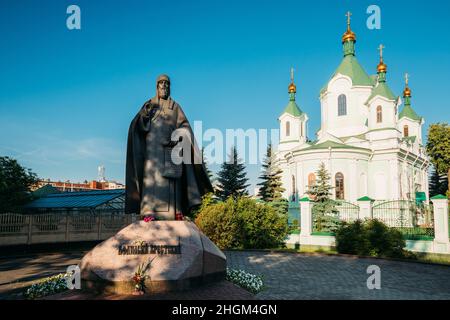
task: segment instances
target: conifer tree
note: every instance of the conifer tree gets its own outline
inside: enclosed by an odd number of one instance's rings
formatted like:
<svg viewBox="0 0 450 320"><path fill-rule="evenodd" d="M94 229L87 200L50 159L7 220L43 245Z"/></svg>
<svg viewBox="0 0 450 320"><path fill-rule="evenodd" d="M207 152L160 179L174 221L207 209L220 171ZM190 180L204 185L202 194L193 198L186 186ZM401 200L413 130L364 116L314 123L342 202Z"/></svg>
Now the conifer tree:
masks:
<svg viewBox="0 0 450 320"><path fill-rule="evenodd" d="M218 181L216 193L219 198L223 201L227 199L231 196L235 198L248 195L247 187L249 186L248 182L248 178L246 177L245 166L238 157L236 147L233 147L229 156L228 161L224 162L221 167L221 170L219 171L217 181Z"/></svg>
<svg viewBox="0 0 450 320"><path fill-rule="evenodd" d="M316 173L317 178L315 182L306 193L314 200L313 208L312 211L314 224L313 228L317 231L334 232L339 225L338 212L336 208L336 202L331 197L331 191L333 188L330 183L331 176L326 169L323 161L319 166L319 168Z"/></svg>
<svg viewBox="0 0 450 320"><path fill-rule="evenodd" d="M440 194L445 195L447 190L448 180L446 175L439 175L437 171L434 166L433 166L430 178L429 185L429 196L432 197Z"/></svg>
<svg viewBox="0 0 450 320"><path fill-rule="evenodd" d="M210 178L211 183L215 180L212 172L209 168L207 163L207 159L204 155L204 147L202 147L202 161L206 170L209 180Z"/></svg>
<svg viewBox="0 0 450 320"><path fill-rule="evenodd" d="M258 194L261 198L263 200L267 202L280 201L282 198L282 193L285 189L282 187L281 176L282 171L274 163L274 159L272 151L272 147L270 144L267 149L266 157L262 166L263 170L261 176L258 178L262 180L262 182L257 184L260 188Z"/></svg>

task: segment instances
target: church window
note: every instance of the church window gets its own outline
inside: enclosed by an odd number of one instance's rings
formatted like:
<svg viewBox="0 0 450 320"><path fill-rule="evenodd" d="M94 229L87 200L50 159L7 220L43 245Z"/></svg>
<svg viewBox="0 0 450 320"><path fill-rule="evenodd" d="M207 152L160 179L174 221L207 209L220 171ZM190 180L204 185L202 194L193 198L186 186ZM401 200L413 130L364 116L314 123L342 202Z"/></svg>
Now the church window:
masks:
<svg viewBox="0 0 450 320"><path fill-rule="evenodd" d="M404 137L408 137L409 135L409 129L407 125L404 125L403 130Z"/></svg>
<svg viewBox="0 0 450 320"><path fill-rule="evenodd" d="M335 181L336 195L336 199L344 200L344 177L342 173L338 172L335 176Z"/></svg>
<svg viewBox="0 0 450 320"><path fill-rule="evenodd" d="M338 96L338 116L342 116L347 115L347 102L346 95L342 94Z"/></svg>
<svg viewBox="0 0 450 320"><path fill-rule="evenodd" d="M376 110L377 114L377 123L381 123L382 121L382 107L380 106L378 106Z"/></svg>
<svg viewBox="0 0 450 320"><path fill-rule="evenodd" d="M288 120L286 123L286 136L290 136L290 123Z"/></svg>
<svg viewBox="0 0 450 320"><path fill-rule="evenodd" d="M308 186L310 187L314 185L315 183L316 178L314 173L310 173L308 176Z"/></svg>
<svg viewBox="0 0 450 320"><path fill-rule="evenodd" d="M296 188L295 177L296 176L292 175L292 196L291 198L294 203L296 200Z"/></svg>
<svg viewBox="0 0 450 320"><path fill-rule="evenodd" d="M316 180L315 174L314 173L310 173L308 176L308 190L310 191L313 185L314 187ZM311 200L315 200L315 196L311 195L309 195L309 196Z"/></svg>

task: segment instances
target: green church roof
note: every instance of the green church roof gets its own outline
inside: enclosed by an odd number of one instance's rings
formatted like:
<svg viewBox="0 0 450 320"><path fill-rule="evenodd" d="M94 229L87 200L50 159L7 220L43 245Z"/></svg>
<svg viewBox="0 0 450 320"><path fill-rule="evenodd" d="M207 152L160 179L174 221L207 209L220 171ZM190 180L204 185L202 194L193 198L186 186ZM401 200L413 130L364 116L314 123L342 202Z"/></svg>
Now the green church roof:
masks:
<svg viewBox="0 0 450 320"><path fill-rule="evenodd" d="M379 82L372 91L372 92L366 103L368 102L376 96L378 95L386 98L390 100L396 100L397 98L390 88L389 87L386 82Z"/></svg>
<svg viewBox="0 0 450 320"><path fill-rule="evenodd" d="M341 74L350 77L352 81L353 86L374 86L374 81L366 72L357 60L355 56L351 55L346 55L343 59L341 63L331 78L335 77L337 74ZM325 91L328 85L328 83L322 88L321 93Z"/></svg>
<svg viewBox="0 0 450 320"><path fill-rule="evenodd" d="M287 113L296 117L300 117L303 113L298 106L295 101L290 101L286 107L283 113Z"/></svg>
<svg viewBox="0 0 450 320"><path fill-rule="evenodd" d="M406 117L412 120L417 121L421 121L422 118L419 116L417 114L412 108L409 104L406 104L403 109L400 113L399 115L399 119Z"/></svg>
<svg viewBox="0 0 450 320"><path fill-rule="evenodd" d="M351 146L349 145L339 143L332 141L327 141L317 144L315 144L305 149L300 150L302 151L306 150L325 149L331 148L334 149L355 149L367 151L371 151L369 149Z"/></svg>

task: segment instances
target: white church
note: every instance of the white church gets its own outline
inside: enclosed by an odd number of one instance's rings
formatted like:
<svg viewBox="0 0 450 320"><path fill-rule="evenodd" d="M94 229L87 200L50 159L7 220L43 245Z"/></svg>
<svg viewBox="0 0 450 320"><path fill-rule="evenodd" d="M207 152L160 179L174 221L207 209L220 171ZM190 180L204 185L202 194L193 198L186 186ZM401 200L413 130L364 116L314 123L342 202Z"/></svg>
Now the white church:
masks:
<svg viewBox="0 0 450 320"><path fill-rule="evenodd" d="M282 171L282 179L285 190L284 197L296 201L306 195L309 185L314 183L319 165L322 161L331 175L333 198L354 202L359 198L367 196L375 200L415 199L418 194L425 195L428 201L428 170L429 162L423 145L422 130L424 119L416 114L411 105L411 91L408 86L408 76L405 77L406 83L402 99L394 94L389 87L386 75L387 67L383 60L383 47L380 45L380 61L377 67L377 75L368 75L356 59L355 52L356 34L350 29L350 14L348 14L347 29L342 38L344 58L335 73L320 92L321 114L321 126L317 134L317 140L312 141L307 138L308 115L301 110L296 102L296 88L291 70L291 83L288 89L290 99L286 108L279 118L280 130L280 141L275 155L276 163Z"/></svg>

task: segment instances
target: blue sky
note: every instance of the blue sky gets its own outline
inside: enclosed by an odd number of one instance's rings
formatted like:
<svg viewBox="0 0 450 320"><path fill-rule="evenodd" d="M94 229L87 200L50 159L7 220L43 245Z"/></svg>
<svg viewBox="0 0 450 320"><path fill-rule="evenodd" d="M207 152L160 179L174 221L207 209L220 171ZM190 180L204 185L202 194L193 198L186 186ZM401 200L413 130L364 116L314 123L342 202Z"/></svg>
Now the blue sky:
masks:
<svg viewBox="0 0 450 320"><path fill-rule="evenodd" d="M425 131L430 123L450 120L447 94L450 69L450 5L448 1L367 1L361 0L261 1L99 1L1 0L0 8L1 51L0 56L0 155L12 156L44 178L78 181L96 179L98 165L104 164L108 179L124 181L126 138L129 123L144 101L154 95L155 79L159 73L168 73L172 80L172 95L183 107L190 121L203 120L203 129L212 128L278 128L277 117L288 102L289 68L296 68L297 102L309 116L309 136L313 139L320 122L319 90L331 76L342 58L341 38L346 26L345 11L353 11L352 28L357 34L357 57L368 73L374 73L378 58L377 46L382 42L385 46L385 61L388 66L388 83L398 96L403 90L403 74L409 71L414 110L426 119ZM382 30L369 30L366 26L366 9L372 3L381 7ZM66 9L71 3L81 7L81 30L66 29ZM247 167L252 184L256 182L259 166L254 165Z"/></svg>

